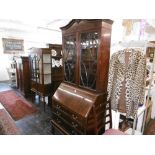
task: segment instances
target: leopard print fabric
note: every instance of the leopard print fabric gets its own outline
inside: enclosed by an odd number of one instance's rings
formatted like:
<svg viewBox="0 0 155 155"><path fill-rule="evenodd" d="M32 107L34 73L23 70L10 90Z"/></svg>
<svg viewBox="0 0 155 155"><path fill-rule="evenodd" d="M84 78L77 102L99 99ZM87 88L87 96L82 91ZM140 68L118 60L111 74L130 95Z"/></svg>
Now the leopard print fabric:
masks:
<svg viewBox="0 0 155 155"><path fill-rule="evenodd" d="M111 102L112 109L116 111L118 110L118 102L120 97L122 85L122 83L125 79L125 88L126 86L125 94L126 114L127 118L131 117L135 117L137 113L138 107L139 104L143 104L144 103L144 99L145 89L144 91L145 85L145 81L144 83L145 77L145 73L146 67L145 58L142 52L138 50L132 49L131 48L131 52L129 58L128 64L125 63L125 50L119 51L118 52L113 54L110 61L109 73L108 82L108 88L107 86L108 95L107 100L110 100Z"/></svg>

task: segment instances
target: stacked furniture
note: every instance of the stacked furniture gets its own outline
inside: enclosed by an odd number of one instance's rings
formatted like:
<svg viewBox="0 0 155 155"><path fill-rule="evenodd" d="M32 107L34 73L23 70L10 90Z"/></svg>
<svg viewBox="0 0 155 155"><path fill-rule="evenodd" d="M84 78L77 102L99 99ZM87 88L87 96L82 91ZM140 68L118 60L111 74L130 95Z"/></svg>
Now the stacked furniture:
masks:
<svg viewBox="0 0 155 155"><path fill-rule="evenodd" d="M106 124L107 123L111 124L111 113L107 114L105 110L110 109L109 102L108 104L106 100L107 96L106 89L107 91L108 74L110 51L110 46L112 21L107 19L100 20L99 18L94 20L73 20L67 25L61 28L62 32L63 45L64 77L64 82L60 84L58 88L52 98L52 131L55 135L56 131L62 134L100 134L104 133ZM109 121L106 120L106 117L109 117Z"/></svg>

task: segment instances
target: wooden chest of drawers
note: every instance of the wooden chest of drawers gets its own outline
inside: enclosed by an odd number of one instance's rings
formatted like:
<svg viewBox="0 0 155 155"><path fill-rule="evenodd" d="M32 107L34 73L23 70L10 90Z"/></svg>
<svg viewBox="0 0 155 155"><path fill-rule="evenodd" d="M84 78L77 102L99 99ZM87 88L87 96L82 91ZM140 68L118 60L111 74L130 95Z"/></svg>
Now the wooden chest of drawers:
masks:
<svg viewBox="0 0 155 155"><path fill-rule="evenodd" d="M73 134L77 135L86 134L101 134L105 131L105 127L106 103L106 94L99 93L93 92L89 92L83 89L63 83L62 83L56 91L52 99L52 123L53 135L55 131L55 129L58 130L63 134Z"/></svg>

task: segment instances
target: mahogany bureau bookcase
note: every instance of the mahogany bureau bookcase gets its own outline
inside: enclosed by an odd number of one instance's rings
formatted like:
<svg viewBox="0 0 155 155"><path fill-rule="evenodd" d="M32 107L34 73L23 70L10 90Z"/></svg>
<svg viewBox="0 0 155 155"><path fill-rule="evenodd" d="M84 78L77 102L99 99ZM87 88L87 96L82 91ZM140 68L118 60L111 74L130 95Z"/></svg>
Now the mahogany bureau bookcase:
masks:
<svg viewBox="0 0 155 155"><path fill-rule="evenodd" d="M61 134L100 134L104 133L105 129L105 120L107 104L106 97L107 99L107 91L108 73L110 52L111 32L112 25L113 21L106 19L96 19L92 20L84 19L83 20L75 19L65 26L61 27L62 33L62 39L63 59L64 77L64 81L60 85L54 94L52 98L52 131L54 135L57 131Z"/></svg>

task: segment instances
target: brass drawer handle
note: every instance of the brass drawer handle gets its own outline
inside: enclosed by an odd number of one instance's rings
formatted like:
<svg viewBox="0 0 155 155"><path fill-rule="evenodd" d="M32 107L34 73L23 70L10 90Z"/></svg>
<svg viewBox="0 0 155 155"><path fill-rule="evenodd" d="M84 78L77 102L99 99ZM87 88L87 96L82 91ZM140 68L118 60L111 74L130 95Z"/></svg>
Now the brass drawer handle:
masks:
<svg viewBox="0 0 155 155"><path fill-rule="evenodd" d="M62 106L56 105L56 108L60 109L61 107Z"/></svg>
<svg viewBox="0 0 155 155"><path fill-rule="evenodd" d="M57 123L60 124L61 123L60 119L56 118Z"/></svg>
<svg viewBox="0 0 155 155"><path fill-rule="evenodd" d="M77 120L78 117L76 115L72 114L72 118L75 120Z"/></svg>
<svg viewBox="0 0 155 155"><path fill-rule="evenodd" d="M72 125L75 129L78 125L76 123L72 122Z"/></svg>
<svg viewBox="0 0 155 155"><path fill-rule="evenodd" d="M59 116L62 114L58 111L56 111L56 114Z"/></svg>

